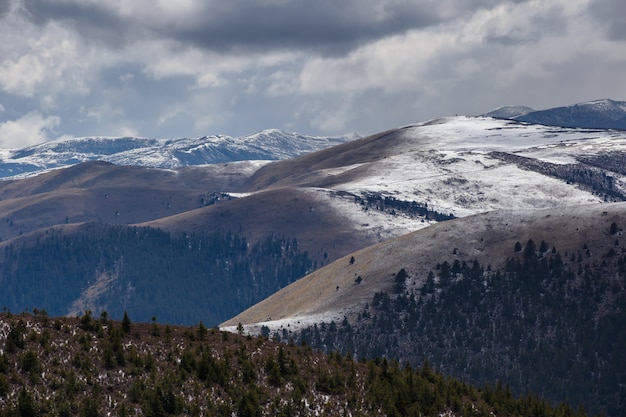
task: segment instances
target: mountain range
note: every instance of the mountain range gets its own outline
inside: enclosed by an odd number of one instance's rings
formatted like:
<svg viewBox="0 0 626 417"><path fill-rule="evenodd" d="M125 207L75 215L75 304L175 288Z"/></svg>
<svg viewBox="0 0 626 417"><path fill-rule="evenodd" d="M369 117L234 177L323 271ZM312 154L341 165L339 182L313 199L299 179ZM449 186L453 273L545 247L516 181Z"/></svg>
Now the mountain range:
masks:
<svg viewBox="0 0 626 417"><path fill-rule="evenodd" d="M305 341L321 349L350 351L357 355L394 357L412 365L434 357L437 368L474 382L502 380L523 394L530 386L556 402L572 398L593 411L622 416L626 368L621 352L626 346L623 318L626 257L621 236L626 223L626 132L617 129L561 127L505 118L459 116L437 119L389 130L294 157L273 161L241 161L173 168L115 165L109 162L92 161L0 183L0 282L3 289L0 304L13 311L36 307L54 315L76 315L104 311L117 318L127 311L139 321L157 320L173 324L205 323L236 331L274 335L277 339ZM422 341L413 352L403 341ZM533 286L518 285L534 276ZM539 356L543 367L532 366ZM508 328L518 337L511 341Z"/></svg>
<svg viewBox="0 0 626 417"><path fill-rule="evenodd" d="M35 249L53 236L86 236L96 241L100 233L111 233L108 229L88 226L92 223L123 227L155 228L170 234L174 240L182 236L236 233L251 247L269 238L296 241L298 250L310 261L309 272L356 251L429 226L446 219L461 218L489 211L550 209L625 200L626 190L623 163L626 135L621 131L560 128L482 117L450 117L395 129L294 158L271 162L244 161L169 169L114 165L110 163L94 161L18 180L6 180L0 183L0 244L6 248L34 247L31 257L41 252ZM52 314L68 314L77 300L88 300L83 308L106 308L105 295L111 300L132 300L133 278L118 279L126 284L112 291L114 280L101 277L126 277L120 264L131 255L113 254L112 266L107 270L98 259L84 260L87 270L77 280L77 288L65 299L56 297L54 305L42 305L39 292L24 292L19 283L27 282L5 255L3 285L7 290L1 304L15 311L28 307L46 308ZM275 279L262 294L266 296L288 283ZM197 305L187 304L181 317L192 317ZM132 311L137 319L149 319L155 312ZM110 285L95 293L92 287L104 279ZM162 305L157 316L174 320ZM218 315L207 324L216 324L230 317ZM247 305L233 303L232 315ZM109 313L120 316L124 305ZM59 265L58 279L63 276L63 265ZM206 278L193 276L191 282ZM261 301L254 297L247 302Z"/></svg>
<svg viewBox="0 0 626 417"><path fill-rule="evenodd" d="M0 151L0 178L36 175L45 171L69 166L88 161L104 161L119 165L143 166L157 168L172 168L247 160L275 160L289 158L342 143L357 138L357 134L335 137L316 137L287 132L275 129L269 129L255 134L235 138L223 135L209 136L196 138L158 139L123 137L100 137L66 138L47 142L21 149L6 149Z"/></svg>
<svg viewBox="0 0 626 417"><path fill-rule="evenodd" d="M103 161L118 165L173 169L181 167L232 162L246 160L277 160L286 159L309 153L360 138L357 133L334 137L309 136L275 129L269 129L240 138L223 135L216 135L193 138L159 139L127 137L98 137L64 138L19 149L0 149L0 178L20 178L39 174L48 170L71 166L82 162ZM626 129L626 102L604 99L538 111L526 106L504 106L486 113L481 116L515 120L529 123L563 127L611 129Z"/></svg>

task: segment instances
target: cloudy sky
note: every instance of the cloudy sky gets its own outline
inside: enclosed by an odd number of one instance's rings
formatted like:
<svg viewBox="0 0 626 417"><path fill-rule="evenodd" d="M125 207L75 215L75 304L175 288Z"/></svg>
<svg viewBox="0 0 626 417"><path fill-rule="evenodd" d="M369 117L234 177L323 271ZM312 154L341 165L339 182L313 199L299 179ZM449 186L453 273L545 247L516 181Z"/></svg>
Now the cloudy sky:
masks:
<svg viewBox="0 0 626 417"><path fill-rule="evenodd" d="M273 127L308 134L325 135L355 132L366 134L437 117L456 114L477 115L502 105L519 104L539 109L603 98L626 100L626 0L148 0L0 0L0 147L20 147L65 136L126 135L165 138L215 134L242 135Z"/></svg>

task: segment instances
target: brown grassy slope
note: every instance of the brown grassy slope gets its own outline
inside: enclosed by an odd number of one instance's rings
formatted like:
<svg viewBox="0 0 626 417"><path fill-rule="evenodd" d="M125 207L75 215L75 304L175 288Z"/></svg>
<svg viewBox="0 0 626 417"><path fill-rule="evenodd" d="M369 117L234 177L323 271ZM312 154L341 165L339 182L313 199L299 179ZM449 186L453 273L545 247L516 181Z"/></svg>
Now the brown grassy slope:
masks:
<svg viewBox="0 0 626 417"><path fill-rule="evenodd" d="M202 193L192 190L185 190L133 187L119 187L70 188L30 196L0 201L0 236L4 240L15 237L21 234L65 223L72 223L92 221L114 224L129 224L153 219L196 208L201 206Z"/></svg>
<svg viewBox="0 0 626 417"><path fill-rule="evenodd" d="M247 175L244 165L231 164L234 168L227 165L183 168L177 171L160 170L138 167L123 167L101 162L90 162L54 171L26 179L0 182L0 239L5 240L42 229L68 223L93 222L103 222L111 224L129 224L143 222L202 207L208 192L231 191L230 187L236 189Z"/></svg>
<svg viewBox="0 0 626 417"><path fill-rule="evenodd" d="M219 229L243 232L252 244L272 233L298 240L301 246L320 265L354 250L375 243L374 237L353 229L353 225L314 192L291 188L273 189L268 193L260 193L230 202L222 202L210 207L203 207L202 200L210 192L238 192L246 180L258 168L259 163L245 161L234 163L182 168L175 171L133 167L117 166L102 162L90 162L20 180L0 182L0 239L4 242L15 239L25 242L32 236L39 236L48 229L71 223L98 222L111 224L148 225L163 228L171 232L204 233Z"/></svg>
<svg viewBox="0 0 626 417"><path fill-rule="evenodd" d="M253 191L252 195L233 201L147 222L141 224L179 232L192 230L200 233L217 229L241 231L252 242L273 233L297 239L301 247L320 263L328 259L333 260L353 251L378 242L376 237L355 226L352 221L333 208L322 194L307 190L308 187L329 187L346 181L367 169L367 164L385 158L398 142L397 137L402 128L389 131L296 158L273 162L260 168L241 184L241 191ZM337 175L324 170L349 167L347 171Z"/></svg>
<svg viewBox="0 0 626 417"><path fill-rule="evenodd" d="M354 229L354 225L316 193L297 188L281 188L257 193L237 199L137 225L157 227L174 233L188 231L200 234L217 230L241 232L252 243L271 234L297 239L301 250L308 251L310 256L320 264L328 259L336 259L354 250L375 243L374 237Z"/></svg>
<svg viewBox="0 0 626 417"><path fill-rule="evenodd" d="M52 171L25 179L0 181L0 199L2 200L73 188L81 188L131 186L145 188L179 188L203 191L235 191L252 171L249 167L250 162L210 165L179 168L178 170L166 170L132 166L119 166L99 161L92 161L65 168Z"/></svg>
<svg viewBox="0 0 626 417"><path fill-rule="evenodd" d="M615 223L622 228L626 227L626 203L581 206L550 210L519 212L506 211L492 212L441 223L358 251L312 273L222 324L226 326L264 322L269 316L273 320L331 313L339 317L361 310L377 291L392 289L395 274L404 267L411 278L408 284L409 289L421 287L429 271L435 269L437 263L456 260L470 262L477 260L482 264L498 268L510 257L514 255L514 244L518 241L523 245L531 238L538 247L542 240L555 247L563 254L579 249L586 244L597 264L601 265L603 257L612 247L620 253L626 249L626 245L619 237L609 235L611 224ZM354 282L359 275L363 280L359 285ZM350 255L355 257L354 264L349 263Z"/></svg>

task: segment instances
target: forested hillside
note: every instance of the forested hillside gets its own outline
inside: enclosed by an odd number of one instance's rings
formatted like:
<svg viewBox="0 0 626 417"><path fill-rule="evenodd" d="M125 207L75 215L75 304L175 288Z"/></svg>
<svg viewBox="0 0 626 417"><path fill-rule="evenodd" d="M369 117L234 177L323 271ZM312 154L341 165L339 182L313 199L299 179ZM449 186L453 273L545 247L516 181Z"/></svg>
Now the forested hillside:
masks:
<svg viewBox="0 0 626 417"><path fill-rule="evenodd" d="M4 247L0 265L0 306L19 312L25 307L45 309L52 315L78 315L89 309L97 313L106 310L113 317L121 318L125 310L140 321L150 321L154 316L160 322L174 324L192 324L201 320L211 326L237 313L311 271L314 267L307 254L299 250L297 241L273 234L251 246L239 232L217 231L209 235L192 235L174 236L158 229L143 227L110 226L98 224L87 224L75 233L57 235L53 232L31 244L23 245L9 244Z"/></svg>
<svg viewBox="0 0 626 417"><path fill-rule="evenodd" d="M426 362L416 368L401 366L395 360L379 359L358 362L348 355L318 353L307 346L286 345L260 338L209 329L200 323L193 327L133 323L127 314L122 321L112 321L106 312L97 317L87 313L80 318L50 318L43 311L35 310L35 315L0 313L0 417L27 416L165 416L169 415L243 417L279 416L411 416L485 417L500 416L585 417L585 412L563 404L554 406L532 394L516 398L504 385L475 387L438 374Z"/></svg>
<svg viewBox="0 0 626 417"><path fill-rule="evenodd" d="M510 257L504 268L496 270L476 262L459 262L454 255L442 255L441 260L419 289L407 288L405 283L412 281L400 264L396 269L394 293L379 292L359 315L356 323L350 325L349 320L320 324L293 334L286 329L274 335L278 338L292 338L327 351L351 352L358 357L372 358L382 356L415 366L427 359L441 372L475 384L498 381L507 384L516 395L533 392L557 402L566 401L615 417L626 414L626 281L626 257L620 247L621 231L614 223L610 231L616 245L604 253L591 255L595 248L584 245L578 250L563 254L547 242L535 243L532 239L510 248Z"/></svg>

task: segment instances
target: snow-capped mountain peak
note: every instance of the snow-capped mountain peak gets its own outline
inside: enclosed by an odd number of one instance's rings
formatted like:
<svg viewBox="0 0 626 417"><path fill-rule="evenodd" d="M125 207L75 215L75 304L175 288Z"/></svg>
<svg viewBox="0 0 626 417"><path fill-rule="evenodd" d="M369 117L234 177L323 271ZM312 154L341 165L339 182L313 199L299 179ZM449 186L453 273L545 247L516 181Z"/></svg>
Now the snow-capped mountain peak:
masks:
<svg viewBox="0 0 626 417"><path fill-rule="evenodd" d="M587 108L593 111L604 114L608 118L614 120L618 120L623 118L626 114L626 101L616 101L609 99L602 99L581 103L574 105L583 108Z"/></svg>

